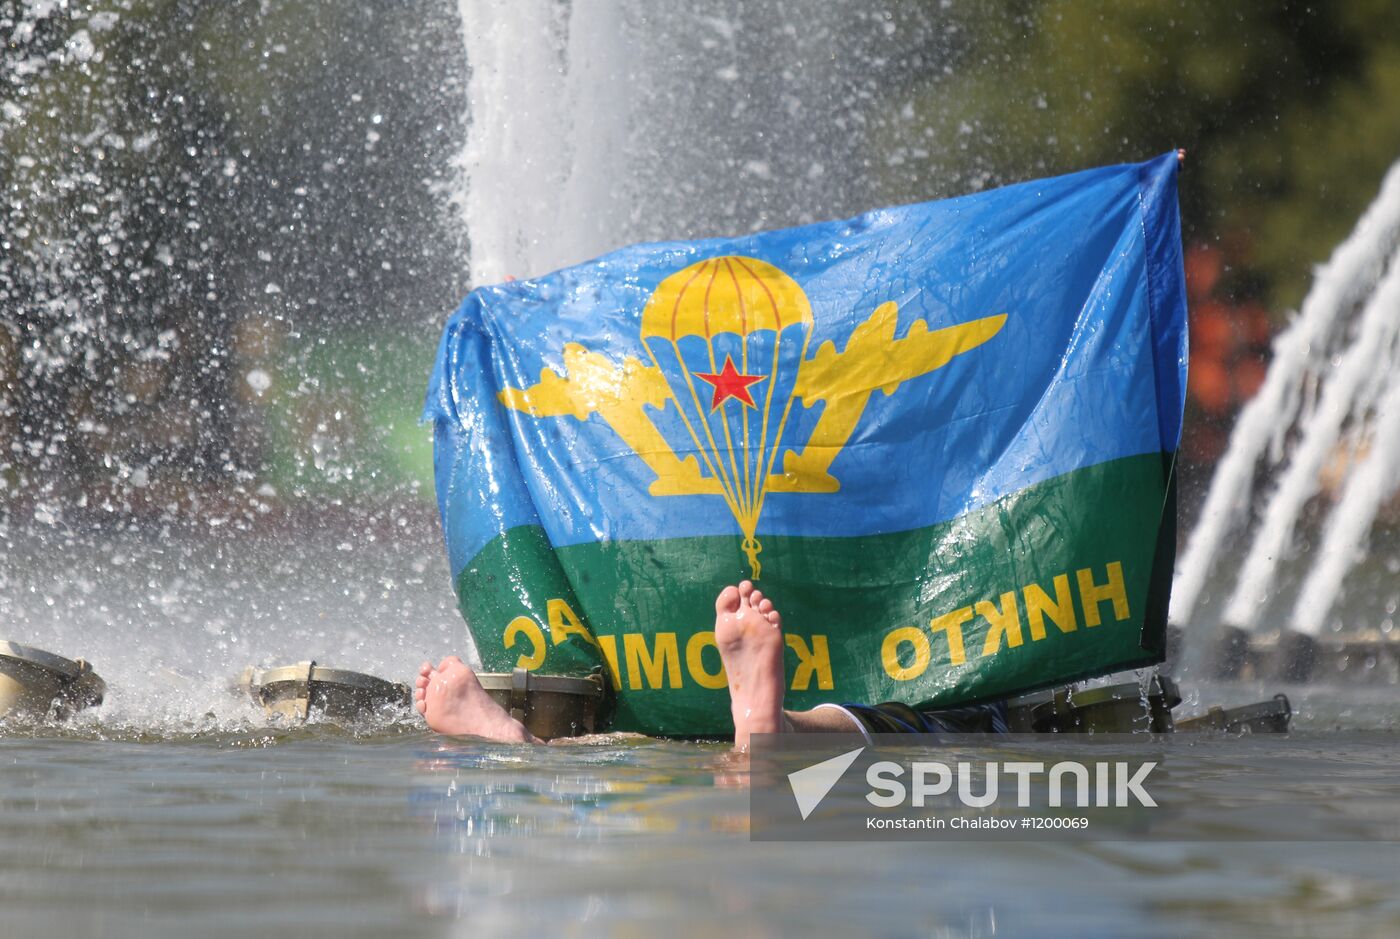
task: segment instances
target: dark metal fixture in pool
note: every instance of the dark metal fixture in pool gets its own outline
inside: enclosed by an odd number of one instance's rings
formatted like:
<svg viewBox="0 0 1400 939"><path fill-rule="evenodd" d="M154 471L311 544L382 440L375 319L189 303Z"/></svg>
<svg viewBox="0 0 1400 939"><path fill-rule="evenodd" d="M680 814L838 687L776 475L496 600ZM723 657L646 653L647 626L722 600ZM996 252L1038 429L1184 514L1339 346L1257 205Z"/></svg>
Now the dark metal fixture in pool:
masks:
<svg viewBox="0 0 1400 939"><path fill-rule="evenodd" d="M412 693L408 686L359 672L322 666L312 661L303 661L296 664L265 669L249 666L237 680L237 687L263 709L269 718L304 722L314 710L318 715L335 721L363 719L387 711L408 709Z"/></svg>
<svg viewBox="0 0 1400 939"><path fill-rule="evenodd" d="M106 688L105 683L84 659L71 660L45 651L0 639L0 719L14 714L37 718L51 717L56 720L64 720L77 711L102 704Z"/></svg>

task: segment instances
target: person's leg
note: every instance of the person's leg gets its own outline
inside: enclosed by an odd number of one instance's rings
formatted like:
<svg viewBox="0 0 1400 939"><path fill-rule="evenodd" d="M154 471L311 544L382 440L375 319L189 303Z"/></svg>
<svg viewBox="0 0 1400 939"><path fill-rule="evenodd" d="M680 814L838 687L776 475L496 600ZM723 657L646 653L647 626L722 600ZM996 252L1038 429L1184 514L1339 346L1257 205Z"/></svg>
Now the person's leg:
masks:
<svg viewBox="0 0 1400 939"><path fill-rule="evenodd" d="M751 733L781 733L785 728L783 702L785 685L784 662L784 640L780 615L771 602L747 580L736 586L725 587L716 600L715 636L728 681L736 749L747 750Z"/></svg>
<svg viewBox="0 0 1400 939"><path fill-rule="evenodd" d="M502 742L542 742L527 731L525 727L489 696L470 667L456 656L448 656L436 667L424 661L415 684L414 705L432 730L445 735L469 735Z"/></svg>
<svg viewBox="0 0 1400 939"><path fill-rule="evenodd" d="M784 642L780 615L769 600L748 581L723 589L716 601L716 640L728 678L736 746L746 750L751 733L774 733L786 730L782 705L785 681L783 661ZM448 656L436 668L424 661L415 684L414 705L433 731L450 735L472 735L505 742L539 742L484 691L472 670L456 656Z"/></svg>
<svg viewBox="0 0 1400 939"><path fill-rule="evenodd" d="M855 703L820 705L812 712L789 712L787 716L794 730L809 732L857 732L869 739L871 734L930 734L1009 733L1005 702L942 709L916 708L894 700L872 705Z"/></svg>
<svg viewBox="0 0 1400 939"><path fill-rule="evenodd" d="M802 733L836 733L865 732L862 724L844 707L833 705L821 705L809 711L785 711L790 731Z"/></svg>
<svg viewBox="0 0 1400 939"><path fill-rule="evenodd" d="M779 611L751 582L725 588L716 600L716 640L728 678L736 749L747 750L750 734L791 732L824 733L874 732L1005 731L1004 705L986 705L967 710L980 719L967 724L961 710L922 713L891 703L874 707L828 704L806 711L785 711L782 707L785 686L783 633ZM471 668L455 656L448 656L436 667L424 661L414 689L414 705L433 731L450 735L471 735L499 741L541 743L486 693ZM984 711L991 723L982 727ZM882 709L901 712L893 715L883 713ZM866 716L864 721L852 709Z"/></svg>
<svg viewBox="0 0 1400 939"><path fill-rule="evenodd" d="M716 600L716 637L728 679L736 749L748 749L750 734L793 732L822 733L868 732L848 708L837 705L821 705L809 711L786 711L782 708L785 680L783 661L784 643L780 614L771 601L747 580L736 586L725 587Z"/></svg>

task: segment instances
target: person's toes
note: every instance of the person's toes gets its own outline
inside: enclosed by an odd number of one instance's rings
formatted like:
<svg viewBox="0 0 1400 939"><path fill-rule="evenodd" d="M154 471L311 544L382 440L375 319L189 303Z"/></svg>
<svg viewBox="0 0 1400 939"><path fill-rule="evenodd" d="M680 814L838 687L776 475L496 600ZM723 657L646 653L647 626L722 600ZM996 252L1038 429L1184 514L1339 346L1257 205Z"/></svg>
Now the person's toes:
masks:
<svg viewBox="0 0 1400 939"><path fill-rule="evenodd" d="M425 677L429 676L433 670L433 666L431 662L425 660L420 666L419 671L419 675Z"/></svg>
<svg viewBox="0 0 1400 939"><path fill-rule="evenodd" d="M779 611L777 609L773 609L766 614L768 621L776 628L781 628L781 619Z"/></svg>
<svg viewBox="0 0 1400 939"><path fill-rule="evenodd" d="M757 608L760 613L766 616L768 614L775 608L771 600L765 597L757 604Z"/></svg>
<svg viewBox="0 0 1400 939"><path fill-rule="evenodd" d="M764 601L765 598L761 591L755 589L748 599L749 606L758 609Z"/></svg>
<svg viewBox="0 0 1400 939"><path fill-rule="evenodd" d="M750 597L755 588L751 581L745 580L738 585L739 594L742 603L746 605L749 603Z"/></svg>
<svg viewBox="0 0 1400 939"><path fill-rule="evenodd" d="M449 655L440 662L437 668L439 672L444 671L453 665L464 665L457 655Z"/></svg>
<svg viewBox="0 0 1400 939"><path fill-rule="evenodd" d="M740 604L740 590L734 586L728 586L721 591L716 600L716 614L733 614L738 611Z"/></svg>

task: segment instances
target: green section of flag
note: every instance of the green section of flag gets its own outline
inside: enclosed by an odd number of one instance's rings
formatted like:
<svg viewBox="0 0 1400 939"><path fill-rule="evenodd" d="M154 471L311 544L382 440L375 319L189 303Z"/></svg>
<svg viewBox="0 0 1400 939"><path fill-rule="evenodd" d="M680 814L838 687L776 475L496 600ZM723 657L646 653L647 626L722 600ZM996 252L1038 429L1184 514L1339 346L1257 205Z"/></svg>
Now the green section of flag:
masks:
<svg viewBox="0 0 1400 939"><path fill-rule="evenodd" d="M779 605L787 635L788 707L801 709L826 701L953 705L981 701L1161 660L1161 595L1149 595L1154 569L1170 571L1171 557L1157 557L1167 484L1162 455L1148 454L1081 469L1027 488L953 521L917 530L856 538L783 537L765 533L762 589ZM601 665L618 685L612 729L676 736L724 735L733 731L713 633L713 599L722 587L747 576L734 536L586 544L553 550L539 527L508 530L483 549L457 578L460 605L487 671L507 671L520 665L548 674L584 674Z"/></svg>

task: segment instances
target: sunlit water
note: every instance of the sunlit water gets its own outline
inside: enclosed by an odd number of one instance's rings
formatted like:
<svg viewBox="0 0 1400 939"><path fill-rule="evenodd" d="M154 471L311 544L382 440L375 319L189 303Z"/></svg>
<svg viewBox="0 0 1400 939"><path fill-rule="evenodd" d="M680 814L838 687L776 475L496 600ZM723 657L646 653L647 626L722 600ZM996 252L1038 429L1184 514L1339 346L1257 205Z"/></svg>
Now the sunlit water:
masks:
<svg viewBox="0 0 1400 939"><path fill-rule="evenodd" d="M815 934L975 936L1388 935L1400 929L1400 904L1393 892L1394 844L1189 843L832 845L757 844L747 841L747 791L715 784L722 747L668 741L526 748L439 740L415 728L355 735L327 730L225 733L146 740L45 735L6 742L0 753L0 827L7 850L0 857L0 921L7 935L249 935L282 931L310 935L714 934L766 935ZM1215 742L1175 766L1188 770L1330 746L1325 733L1274 744ZM1324 789L1340 797L1366 785L1400 748L1337 761Z"/></svg>
<svg viewBox="0 0 1400 939"><path fill-rule="evenodd" d="M9 570L5 617L25 640L63 654L88 657L110 684L109 702L61 727L7 727L0 752L0 935L240 935L287 931L308 935L674 933L1017 936L1374 935L1400 930L1400 903L1391 887L1395 844L1280 843L807 845L750 843L747 799L719 745L635 740L531 748L439 739L406 714L358 727L272 728L225 687L243 665L309 658L405 681L422 658L461 649L464 636L431 527L389 525L374 539L308 538L287 570L284 533L234 534L222 541L124 535L108 544L102 565L92 553L37 554ZM1304 752L1328 755L1330 769L1315 803L1368 790L1400 760L1400 710L1390 686L1292 688L1298 733L1287 741L1206 741L1176 761L1178 785L1197 788L1201 799L1229 802L1212 784L1223 767L1260 765ZM1249 684L1204 686L1188 676L1186 711L1266 699L1279 688ZM1337 745L1337 729L1383 731L1366 749ZM165 589L154 594L141 584L157 574Z"/></svg>
<svg viewBox="0 0 1400 939"><path fill-rule="evenodd" d="M794 8L706 1L656 14L639 2L622 21L591 16L541 50L527 21L492 22L469 79L409 81L380 63L367 74L402 93L395 99L362 75L341 74L315 109L275 94L247 114L291 115L274 133L262 121L238 127L243 163L171 135L170 153L200 154L193 177L248 193L230 212L219 198L165 204L176 231L154 259L174 272L198 260L220 275L219 316L238 316L232 385L255 394L231 414L259 414L265 385L288 400L284 424L308 429L289 444L271 433L262 446L292 450L284 496L296 504L317 473L339 483L341 504L308 509L206 506L168 525L66 494L62 460L33 462L0 529L0 637L91 660L110 687L105 704L62 727L5 725L0 741L0 936L134 935L794 934L977 936L1383 935L1400 933L1393 844L1313 843L794 845L750 843L746 833L748 800L716 746L650 740L533 749L438 740L407 714L355 728L272 728L227 686L243 667L307 660L408 681L420 659L467 649L430 507L381 504L366 429L331 435L360 406L406 393L393 418L410 427L432 349L364 389L345 387L385 358L380 345L356 343L319 378L293 340L335 341L337 332L389 319L395 332L432 333L458 286L418 255L433 239L402 225L362 255L340 247L344 232L386 230L380 199L387 183L432 176L452 133L416 134L399 107L456 114L470 95L477 127L528 129L534 109L599 100L555 154L556 126L543 121L545 150L475 138L463 161L476 188L454 193L472 227L474 278L533 273L630 239L692 237L839 217L884 202L968 191L999 180L976 156L996 143L969 124L939 140L904 108L868 112L859 104L963 43L934 13L885 14L853 2ZM1201 686L1186 673L1187 710L1257 701L1284 689L1294 698L1299 734L1286 741L1209 741L1180 764L1188 787L1193 769L1268 762L1292 751L1326 754L1333 768L1316 802L1359 791L1400 758L1393 686ZM98 177L112 194L125 192L103 147L63 143L30 160L35 193L61 193ZM1392 626L1395 572L1376 559L1350 592L1347 625ZM416 43L457 30L453 18L395 12L373 21L375 45L415 43L404 64L431 58ZM84 19L81 41L25 53L24 68L82 71L104 34ZM143 181L130 198L98 198L105 214L73 227L82 238L110 235L149 194ZM53 295L80 307L99 277L63 266ZM310 242L291 226L307 194L326 213ZM52 445L76 422L57 406L30 445ZM105 115L102 95L67 121L83 140ZM288 75L322 75L318 54L292 43ZM149 265L135 236L112 277L123 282ZM163 468L117 464L118 496ZM388 200L406 217L432 216L409 185ZM1367 750L1338 748L1335 730L1381 730ZM65 312L37 322L65 337L93 324ZM1202 565L1202 609L1218 607L1226 588ZM337 35L332 5L315 5L314 36ZM274 32L249 56L275 62L289 49ZM560 55L588 82L564 88L551 76ZM234 277L208 259L240 256L254 273ZM464 13L542 7L461 0ZM201 22L211 39L238 34L237 26L214 17ZM164 354L158 322L138 344L138 353ZM221 244L181 235L194 223L226 233ZM311 306L332 297L356 297L336 318ZM133 108L132 150L147 137L145 112ZM36 24L70 4L26 4ZM620 189L628 217L599 220ZM350 185L327 169L349 159L359 174ZM552 188L513 174L542 164ZM204 132L169 109L162 126ZM115 349L121 333L96 331L95 348ZM243 78L253 67L236 58L220 73ZM131 23L159 40L161 17ZM62 174L49 165L53 154L77 154ZM231 110L205 87L211 114ZM1199 773L1201 799L1222 799ZM188 58L190 75L202 76L203 53ZM155 48L155 62L185 62Z"/></svg>

